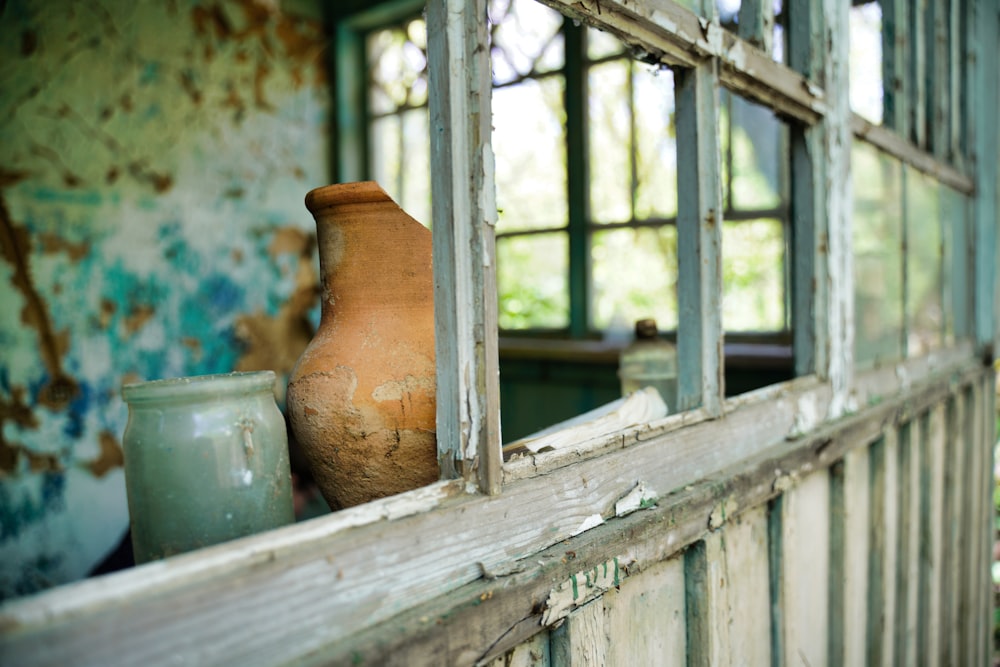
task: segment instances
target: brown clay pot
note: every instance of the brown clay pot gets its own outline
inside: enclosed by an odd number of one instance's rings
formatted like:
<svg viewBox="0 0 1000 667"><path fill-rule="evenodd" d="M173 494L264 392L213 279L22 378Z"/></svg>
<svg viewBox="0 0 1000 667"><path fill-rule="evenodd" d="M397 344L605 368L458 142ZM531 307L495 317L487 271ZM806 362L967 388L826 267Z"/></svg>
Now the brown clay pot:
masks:
<svg viewBox="0 0 1000 667"><path fill-rule="evenodd" d="M322 311L319 329L297 363L289 379L287 407L293 433L304 452L323 495L334 510L429 484L439 477L435 432L436 392L431 232L401 209L375 182L330 185L309 192L305 204L316 220L322 287Z"/></svg>

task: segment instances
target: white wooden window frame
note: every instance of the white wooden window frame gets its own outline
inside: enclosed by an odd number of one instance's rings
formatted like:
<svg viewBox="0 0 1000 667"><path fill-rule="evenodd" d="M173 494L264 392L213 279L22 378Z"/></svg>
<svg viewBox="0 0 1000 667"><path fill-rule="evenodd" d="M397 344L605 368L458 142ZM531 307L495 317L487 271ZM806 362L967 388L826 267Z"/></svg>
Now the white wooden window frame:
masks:
<svg viewBox="0 0 1000 667"><path fill-rule="evenodd" d="M365 630L478 580L545 571L559 542L617 518L616 504L638 489L677 520L645 547L667 553L693 541L737 493L763 499L800 471L842 453L823 433L828 424L845 424L867 434L903 402L883 402L906 389L926 387L906 400L928 402L944 392L933 378L974 375L994 342L995 200L975 198L975 320L972 340L856 376L853 369L849 170L850 143L857 136L964 193L988 192L996 183L996 164L987 159L998 138L983 90L996 78L996 63L974 65L965 94L972 100L972 175L851 114L847 106L847 2L791 0L790 68L772 61L753 34L736 35L668 0L544 0L545 4L612 33L670 66L685 70L678 83L678 149L698 167L682 193L679 245L691 256L682 261L681 394L688 411L556 450L503 462L501 453L493 245L494 203L489 113L490 84L484 0L429 0L428 16L438 348L439 459L445 479L426 487L308 522L68 586L0 607L0 662L10 664L310 663L332 658L364 639ZM793 154L797 172L809 176L793 184L796 357L801 378L730 399L723 398L720 299L718 144L714 129L719 84L793 119L799 129ZM748 460L774 471L767 484L725 473ZM985 4L970 1L967 16L983 43L996 44L996 26L974 20ZM470 664L528 635L530 628L514 628ZM433 631L434 619L408 618L410 635ZM768 25L767 17L746 16L746 25ZM868 417L851 417L858 408L869 408Z"/></svg>

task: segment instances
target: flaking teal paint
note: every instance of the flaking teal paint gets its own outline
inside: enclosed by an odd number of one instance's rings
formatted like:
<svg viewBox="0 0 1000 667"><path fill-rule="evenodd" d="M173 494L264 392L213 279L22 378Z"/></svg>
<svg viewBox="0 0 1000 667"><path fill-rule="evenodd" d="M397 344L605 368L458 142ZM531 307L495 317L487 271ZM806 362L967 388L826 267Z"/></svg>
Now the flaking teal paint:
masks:
<svg viewBox="0 0 1000 667"><path fill-rule="evenodd" d="M151 3L105 0L55 13L29 0L10 0L0 12L0 148L0 196L12 229L28 239L23 261L55 335L61 372L74 380L80 391L63 406L41 406L38 393L51 379L39 333L21 318L30 299L14 284L15 265L0 252L0 402L13 404L19 390L35 423L8 421L1 426L7 447L19 452L15 469L0 471L0 600L80 578L113 547L128 524L122 470L116 467L97 478L87 466L100 456L102 433L120 440L127 413L118 393L124 378L149 379L230 371L242 352L234 330L239 316L256 313L274 315L294 291L299 255L274 255L270 247L279 228L294 227L311 234L313 225L301 202L306 191L329 182L329 100L322 28L315 21L274 13L262 24L245 3L229 0L216 3L220 25L199 24L200 2ZM31 469L27 454L56 461L61 470L49 473ZM289 35L303 36L300 43L286 43Z"/></svg>

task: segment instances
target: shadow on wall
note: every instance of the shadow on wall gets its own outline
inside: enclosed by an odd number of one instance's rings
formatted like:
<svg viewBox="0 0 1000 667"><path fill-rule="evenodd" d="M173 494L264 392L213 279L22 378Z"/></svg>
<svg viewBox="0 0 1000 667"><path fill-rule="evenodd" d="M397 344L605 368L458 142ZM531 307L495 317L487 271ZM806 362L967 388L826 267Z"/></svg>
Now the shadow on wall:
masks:
<svg viewBox="0 0 1000 667"><path fill-rule="evenodd" d="M26 594L83 577L116 546L128 523L120 442L127 414L119 392L123 382L264 368L286 374L311 336L316 300L313 223L301 202L307 190L329 182L327 40L317 2L248 0L62 3L58 12L48 3L13 0L0 5L0 279L0 492L0 599Z"/></svg>

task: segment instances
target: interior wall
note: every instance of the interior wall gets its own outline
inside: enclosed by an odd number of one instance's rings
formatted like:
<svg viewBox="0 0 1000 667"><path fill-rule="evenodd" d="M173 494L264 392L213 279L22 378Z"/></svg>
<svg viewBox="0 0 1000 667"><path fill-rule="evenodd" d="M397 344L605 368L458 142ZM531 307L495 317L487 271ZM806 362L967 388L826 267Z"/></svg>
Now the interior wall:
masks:
<svg viewBox="0 0 1000 667"><path fill-rule="evenodd" d="M131 381L264 368L288 372L310 335L317 279L312 220L302 203L308 189L329 183L329 97L326 65L328 44L316 1L244 0L167 0L155 3L103 0L84 3L8 0L0 10L0 600L82 577L117 544L128 524L120 442L128 414L119 387Z"/></svg>

